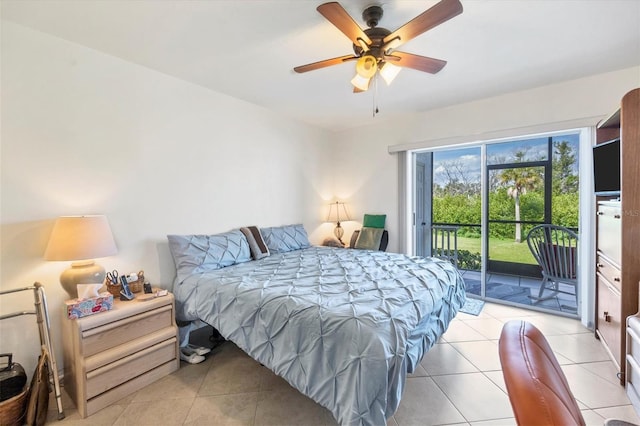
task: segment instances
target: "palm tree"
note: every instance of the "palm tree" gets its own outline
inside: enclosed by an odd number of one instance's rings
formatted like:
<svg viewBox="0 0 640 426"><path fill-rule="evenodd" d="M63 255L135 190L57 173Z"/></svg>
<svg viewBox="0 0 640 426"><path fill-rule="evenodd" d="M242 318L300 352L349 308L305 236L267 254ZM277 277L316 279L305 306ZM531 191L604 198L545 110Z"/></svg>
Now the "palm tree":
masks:
<svg viewBox="0 0 640 426"><path fill-rule="evenodd" d="M537 189L542 184L543 180L541 174L536 168L530 167L505 169L500 175L500 183L504 186L508 186L507 194L514 199L515 205L515 219L516 223L515 234L515 242L520 243L522 240L522 235L520 220L520 196L526 194L528 191ZM525 155L525 151L516 151L515 156L516 162L522 162Z"/></svg>

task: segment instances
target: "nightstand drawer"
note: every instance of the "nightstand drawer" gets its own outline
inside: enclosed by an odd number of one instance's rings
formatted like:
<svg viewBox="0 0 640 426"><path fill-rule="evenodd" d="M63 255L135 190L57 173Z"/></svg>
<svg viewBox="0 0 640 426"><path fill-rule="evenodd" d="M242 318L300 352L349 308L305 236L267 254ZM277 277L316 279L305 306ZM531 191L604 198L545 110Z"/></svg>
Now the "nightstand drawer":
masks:
<svg viewBox="0 0 640 426"><path fill-rule="evenodd" d="M90 372L107 365L134 354L157 344L176 337L175 331L175 327L168 327L130 342L106 350L85 358L85 371Z"/></svg>
<svg viewBox="0 0 640 426"><path fill-rule="evenodd" d="M136 339L167 327L172 327L172 320L173 310L171 305L167 305L138 315L131 316L97 327L82 331L81 347L80 350L83 356L87 357L108 349Z"/></svg>
<svg viewBox="0 0 640 426"><path fill-rule="evenodd" d="M117 361L87 373L87 379L86 383L87 389L86 398L90 399L129 380L133 377L140 375L161 365L169 361L176 359L176 338L172 338L168 340L147 348Z"/></svg>

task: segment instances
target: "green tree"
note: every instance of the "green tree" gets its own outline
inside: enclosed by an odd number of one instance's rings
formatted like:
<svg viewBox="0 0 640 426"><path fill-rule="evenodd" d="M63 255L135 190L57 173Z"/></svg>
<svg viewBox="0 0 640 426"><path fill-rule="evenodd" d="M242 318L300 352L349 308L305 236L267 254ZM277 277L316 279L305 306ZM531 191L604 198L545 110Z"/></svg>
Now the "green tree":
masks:
<svg viewBox="0 0 640 426"><path fill-rule="evenodd" d="M553 194L565 194L574 193L578 191L579 180L576 168L576 153L574 148L570 142L566 141L554 141L554 154L552 163L553 177Z"/></svg>
<svg viewBox="0 0 640 426"><path fill-rule="evenodd" d="M515 230L515 242L520 243L522 240L522 231L520 222L520 197L530 191L536 190L542 183L543 179L538 169L531 167L522 167L520 168L512 168L503 170L500 176L500 183L507 188L507 194L514 199L515 205L515 219L516 223ZM519 150L514 155L516 162L522 162L525 156L525 151Z"/></svg>

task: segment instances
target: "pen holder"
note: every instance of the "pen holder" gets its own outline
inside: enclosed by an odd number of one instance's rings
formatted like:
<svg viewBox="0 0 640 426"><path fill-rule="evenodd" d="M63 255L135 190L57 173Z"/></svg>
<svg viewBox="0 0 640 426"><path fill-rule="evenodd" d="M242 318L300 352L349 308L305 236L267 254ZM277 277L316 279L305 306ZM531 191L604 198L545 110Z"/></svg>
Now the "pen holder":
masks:
<svg viewBox="0 0 640 426"><path fill-rule="evenodd" d="M113 284L107 279L106 278L105 282L108 292L115 296L119 297L121 288L121 284Z"/></svg>

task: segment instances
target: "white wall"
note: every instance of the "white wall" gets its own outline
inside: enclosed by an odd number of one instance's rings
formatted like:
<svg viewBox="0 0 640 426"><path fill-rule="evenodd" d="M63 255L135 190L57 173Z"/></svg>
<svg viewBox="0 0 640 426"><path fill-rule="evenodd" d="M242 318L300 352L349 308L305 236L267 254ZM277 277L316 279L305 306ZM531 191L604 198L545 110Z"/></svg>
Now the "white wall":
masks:
<svg viewBox="0 0 640 426"><path fill-rule="evenodd" d="M70 262L45 262L42 257L55 218L61 214L107 214L119 251L116 256L98 260L103 266L125 272L143 269L152 284L170 288L175 272L166 241L166 233L216 233L247 225L270 226L303 222L314 244L331 233L331 225L320 223L325 207L333 196L326 132L274 115L270 111L83 47L4 21L2 29L1 229L0 290L23 287L38 281L44 283L50 309L55 345L61 365L61 344L58 325L62 319L61 304L67 298L57 279ZM40 351L34 317L23 317L0 322L0 351L13 352L30 374ZM33 299L29 293L0 297L1 313L33 308Z"/></svg>

